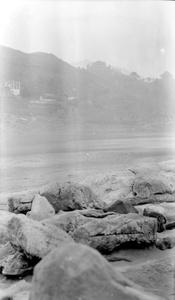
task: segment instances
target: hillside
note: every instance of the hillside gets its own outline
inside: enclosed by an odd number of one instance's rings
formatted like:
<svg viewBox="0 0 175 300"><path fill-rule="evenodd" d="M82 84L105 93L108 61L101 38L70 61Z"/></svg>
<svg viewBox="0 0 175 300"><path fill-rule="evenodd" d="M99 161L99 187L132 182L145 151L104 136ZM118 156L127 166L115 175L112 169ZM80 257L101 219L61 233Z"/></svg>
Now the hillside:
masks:
<svg viewBox="0 0 175 300"><path fill-rule="evenodd" d="M101 130L105 129L109 132L110 130L149 131L155 130L162 131L172 130L174 126L175 98L175 83L174 79L165 75L158 79L153 80L141 78L134 72L130 75L125 75L118 69L107 66L105 62L95 62L88 66L87 70L74 67L63 61L52 54L42 53L35 53L29 54L1 46L0 49L0 63L2 71L0 74L0 81L2 86L5 81L13 80L21 82L21 98L8 95L1 95L1 102L6 104L1 106L1 127L5 127L11 128L35 130L37 128L44 130L62 130L66 128L73 130ZM46 93L50 93L54 98L54 103L40 103L40 97Z"/></svg>

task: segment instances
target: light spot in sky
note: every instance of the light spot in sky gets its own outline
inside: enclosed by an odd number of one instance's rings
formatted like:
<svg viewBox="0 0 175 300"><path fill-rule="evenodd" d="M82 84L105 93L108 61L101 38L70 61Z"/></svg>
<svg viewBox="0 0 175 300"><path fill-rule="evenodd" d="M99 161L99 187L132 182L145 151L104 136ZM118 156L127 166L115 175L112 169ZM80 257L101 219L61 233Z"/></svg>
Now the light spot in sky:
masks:
<svg viewBox="0 0 175 300"><path fill-rule="evenodd" d="M164 53L166 51L164 50L166 49L162 48L160 49L161 53Z"/></svg>

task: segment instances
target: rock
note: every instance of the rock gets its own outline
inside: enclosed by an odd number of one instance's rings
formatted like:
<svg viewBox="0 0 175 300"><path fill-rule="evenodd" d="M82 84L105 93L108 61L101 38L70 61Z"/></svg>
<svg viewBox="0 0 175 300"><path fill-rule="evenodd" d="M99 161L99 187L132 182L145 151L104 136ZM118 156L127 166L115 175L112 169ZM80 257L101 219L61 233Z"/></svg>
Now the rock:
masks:
<svg viewBox="0 0 175 300"><path fill-rule="evenodd" d="M20 213L24 213L24 214L31 210L32 204L33 203L21 203L18 207L17 211Z"/></svg>
<svg viewBox="0 0 175 300"><path fill-rule="evenodd" d="M72 235L77 228L93 220L92 218L88 218L84 216L79 212L81 211L74 211L70 212L63 212L55 215L54 217L41 221L42 224L48 226L55 226L58 228L60 228L65 231L70 235Z"/></svg>
<svg viewBox="0 0 175 300"><path fill-rule="evenodd" d="M50 204L46 198L39 195L37 195L34 199L32 203L31 211L26 214L27 216L28 217L34 220L39 221L53 216L54 214L55 216L55 211L51 204Z"/></svg>
<svg viewBox="0 0 175 300"><path fill-rule="evenodd" d="M133 193L135 197L139 197L142 199L150 199L162 202L174 202L175 200L175 172L172 170L164 168L160 165L156 164L158 165L144 167L136 169L132 169L132 170L136 175L133 186Z"/></svg>
<svg viewBox="0 0 175 300"><path fill-rule="evenodd" d="M175 203L168 203L164 202L162 203L158 203L150 204L140 205L136 206L136 207L139 212L139 213L143 215L143 212L146 211L155 211L153 212L158 213L162 215L163 215L166 220L166 228L168 225L171 229L171 224L173 227L173 225L175 221Z"/></svg>
<svg viewBox="0 0 175 300"><path fill-rule="evenodd" d="M111 205L118 200L128 199L131 204L135 206L136 205L157 202L175 202L175 174L174 167L172 167L167 162L163 164L159 164L143 165L139 167L131 168L126 171L115 171L105 174L96 175L95 177L91 176L80 182L84 184L90 187L101 200L104 204Z"/></svg>
<svg viewBox="0 0 175 300"><path fill-rule="evenodd" d="M148 208L146 209L144 209L143 214L145 216L152 217L157 219L157 232L162 232L166 230L166 222L167 222L165 217L160 213L154 211Z"/></svg>
<svg viewBox="0 0 175 300"><path fill-rule="evenodd" d="M31 209L32 202L36 194L37 194L37 190L33 190L31 191L16 193L12 194L7 197L8 207L8 208L10 212L16 212L25 213Z"/></svg>
<svg viewBox="0 0 175 300"><path fill-rule="evenodd" d="M25 280L23 279L24 280L19 280L10 286L9 287L9 283L7 288L7 284L4 289L1 289L1 296L0 300L1 298L2 300L4 296L4 299L24 300L28 300L31 288L31 284ZM2 285L2 280L1 283ZM8 280L9 282L9 279Z"/></svg>
<svg viewBox="0 0 175 300"><path fill-rule="evenodd" d="M111 299L124 300L150 300L161 299L152 294L148 294L140 287L124 277L104 258L96 251L84 245L68 244L54 250L50 253L35 267L32 282L32 286L30 300L55 300L53 299L75 300L79 299L86 300L95 299L106 300Z"/></svg>
<svg viewBox="0 0 175 300"><path fill-rule="evenodd" d="M57 212L61 210L66 211L70 211L78 209L91 208L100 208L100 204L97 197L92 191L90 188L76 183L70 182L65 182L61 183L57 182L54 182L40 189L40 193L42 197L43 196L47 198L47 199L54 208L56 213Z"/></svg>
<svg viewBox="0 0 175 300"><path fill-rule="evenodd" d="M4 296L4 297L0 299L2 300L13 300L13 297L9 296Z"/></svg>
<svg viewBox="0 0 175 300"><path fill-rule="evenodd" d="M6 211L0 211L0 244L4 244L9 241L9 239L7 231L8 224L9 220L15 215L13 213Z"/></svg>
<svg viewBox="0 0 175 300"><path fill-rule="evenodd" d="M94 219L86 224L79 227L75 231L72 236L75 241L88 245L98 250L103 253L112 251L116 248L122 244L128 243L145 244L149 244L154 243L156 238L157 224L157 220L153 218L145 217L135 214L131 214L120 215L116 215L108 216L102 219Z"/></svg>
<svg viewBox="0 0 175 300"><path fill-rule="evenodd" d="M96 209L85 209L83 210L79 210L79 213L84 216L86 217L93 218L104 218L109 215L115 215L115 212L104 212L104 210Z"/></svg>
<svg viewBox="0 0 175 300"><path fill-rule="evenodd" d="M85 179L86 180L81 181L81 183L90 187L100 199L103 203L104 206L113 204L117 200L126 199L124 198L133 197L132 188L134 182L135 176L130 170L126 170L128 171L117 171L104 174L99 174L95 176L90 176Z"/></svg>
<svg viewBox="0 0 175 300"><path fill-rule="evenodd" d="M156 247L160 249L161 250L169 249L174 247L175 243L175 229L171 230L168 230L157 234L156 242L155 243Z"/></svg>
<svg viewBox="0 0 175 300"><path fill-rule="evenodd" d="M126 200L120 201L122 200L118 200L111 205L105 208L104 209L105 212L110 212L110 211L120 214L137 213L138 213L137 209L128 201Z"/></svg>
<svg viewBox="0 0 175 300"><path fill-rule="evenodd" d="M42 258L55 247L59 247L62 243L73 242L72 238L64 231L54 226L48 226L41 223L28 218L24 215L17 215L11 219L8 224L8 232L11 243L18 251L25 253L27 257L31 257Z"/></svg>
<svg viewBox="0 0 175 300"><path fill-rule="evenodd" d="M4 268L3 269L2 274L6 276L23 276L29 274L30 274L33 269L33 266L31 266L29 261L28 261L23 253L17 252L15 254L11 255L9 255L4 264Z"/></svg>
<svg viewBox="0 0 175 300"><path fill-rule="evenodd" d="M7 242L7 243L1 246L0 251L0 268L2 269L4 266L6 262L8 257L11 255L13 255L16 251L12 246L10 242Z"/></svg>

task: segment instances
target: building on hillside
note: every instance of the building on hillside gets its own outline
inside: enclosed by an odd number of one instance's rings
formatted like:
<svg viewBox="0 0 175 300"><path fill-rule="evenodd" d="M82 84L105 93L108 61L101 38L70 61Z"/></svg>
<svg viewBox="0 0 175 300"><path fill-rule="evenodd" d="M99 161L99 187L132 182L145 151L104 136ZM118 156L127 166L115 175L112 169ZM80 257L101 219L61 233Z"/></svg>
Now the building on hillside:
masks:
<svg viewBox="0 0 175 300"><path fill-rule="evenodd" d="M20 94L20 83L21 82L17 81L11 80L13 81L9 81L5 82L5 88L9 88L9 91L15 96L19 96Z"/></svg>
<svg viewBox="0 0 175 300"><path fill-rule="evenodd" d="M40 102L45 103L52 103L56 101L56 95L52 93L43 93L40 97Z"/></svg>

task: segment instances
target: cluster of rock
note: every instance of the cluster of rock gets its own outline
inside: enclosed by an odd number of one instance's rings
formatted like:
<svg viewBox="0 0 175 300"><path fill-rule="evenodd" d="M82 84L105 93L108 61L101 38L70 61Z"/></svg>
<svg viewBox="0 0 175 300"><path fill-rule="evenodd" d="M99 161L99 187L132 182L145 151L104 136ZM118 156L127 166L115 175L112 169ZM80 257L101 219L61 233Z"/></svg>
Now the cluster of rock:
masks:
<svg viewBox="0 0 175 300"><path fill-rule="evenodd" d="M3 274L7 276L23 276L32 271L35 266L32 291L30 300L41 299L110 299L116 295L120 299L158 299L146 294L131 282L127 280L110 265L102 255L109 253L126 244L144 246L154 245L160 249L171 248L175 243L175 238L173 226L175 225L175 167L161 164L155 167L137 169L107 174L94 178L89 178L79 184L71 182L62 183L54 182L38 190L8 196L8 211L0 211L0 240L2 245L0 249L0 266Z"/></svg>

